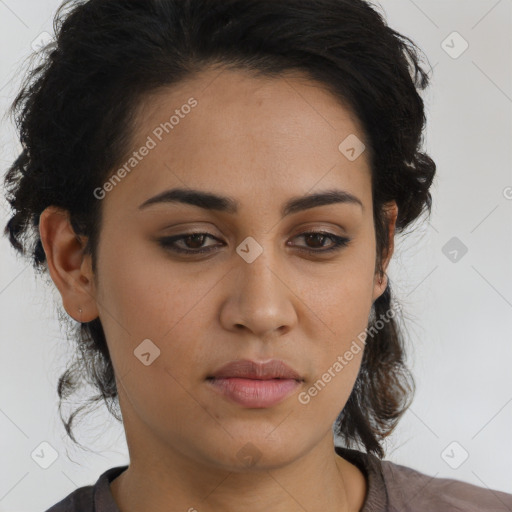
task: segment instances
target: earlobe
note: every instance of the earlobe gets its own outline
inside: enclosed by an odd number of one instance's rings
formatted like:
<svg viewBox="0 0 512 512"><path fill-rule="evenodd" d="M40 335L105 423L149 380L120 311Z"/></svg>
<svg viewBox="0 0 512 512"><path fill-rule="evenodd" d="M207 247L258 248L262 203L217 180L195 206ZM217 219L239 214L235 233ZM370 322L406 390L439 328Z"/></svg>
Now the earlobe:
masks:
<svg viewBox="0 0 512 512"><path fill-rule="evenodd" d="M381 276L378 272L375 274L374 283L374 291L373 296L372 303L380 297L384 292L387 286L387 276L384 272Z"/></svg>
<svg viewBox="0 0 512 512"><path fill-rule="evenodd" d="M94 282L90 262L90 256L83 253L86 239L77 235L74 231L69 220L69 212L60 208L50 206L41 213L39 220L39 231L42 243L46 256L50 276L61 294L63 305L68 314L78 322L89 322L98 316L95 298Z"/></svg>

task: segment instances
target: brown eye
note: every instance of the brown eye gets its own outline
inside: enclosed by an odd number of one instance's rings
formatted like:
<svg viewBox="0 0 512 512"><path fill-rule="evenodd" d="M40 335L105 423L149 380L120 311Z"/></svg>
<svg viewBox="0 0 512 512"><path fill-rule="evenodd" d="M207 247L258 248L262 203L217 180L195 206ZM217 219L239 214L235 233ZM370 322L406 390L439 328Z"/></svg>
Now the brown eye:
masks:
<svg viewBox="0 0 512 512"><path fill-rule="evenodd" d="M209 238L217 240L215 237L207 233L190 233L188 234L182 234L170 237L166 237L159 240L160 245L167 249L178 253L191 254L199 254L211 252L216 245L210 246L202 247L206 239ZM177 246L177 242L182 242L185 248Z"/></svg>
<svg viewBox="0 0 512 512"><path fill-rule="evenodd" d="M351 240L347 238L338 236L328 232L307 232L297 236L300 237L304 237L304 239L309 246L305 248L301 247L300 250L304 250L313 253L325 253L338 250L348 245ZM321 248L325 246L324 241L330 239L332 242L331 247L324 249ZM310 248L312 244L313 248Z"/></svg>

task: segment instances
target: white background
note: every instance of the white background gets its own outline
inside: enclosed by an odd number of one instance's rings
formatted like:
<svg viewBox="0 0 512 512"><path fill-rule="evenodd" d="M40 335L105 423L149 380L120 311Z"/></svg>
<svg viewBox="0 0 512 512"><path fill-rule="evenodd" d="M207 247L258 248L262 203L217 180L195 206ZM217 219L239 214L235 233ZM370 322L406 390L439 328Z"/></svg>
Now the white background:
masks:
<svg viewBox="0 0 512 512"><path fill-rule="evenodd" d="M380 3L392 28L412 38L424 51L434 69L431 87L425 95L428 123L424 148L439 165L433 190L434 206L431 220L419 224L415 233L397 242L395 256L388 271L394 291L408 318L408 356L418 386L415 401L387 442L386 458L438 477L449 477L512 493L512 198L512 79L512 0L387 0ZM105 469L129 463L122 427L103 410L87 418L76 433L89 452L80 450L68 439L58 416L56 386L70 352L52 302L56 293L37 280L30 266L16 257L5 236L0 241L0 340L1 344L0 377L0 511L33 512L45 510L79 486L92 484ZM15 95L20 78L20 63L31 53L31 44L43 30L52 33L52 16L59 4L56 0L0 0L0 109L3 115ZM12 122L4 115L0 133L0 164L3 175L20 149ZM48 442L58 451L58 459L47 469L40 468L30 455L42 442ZM443 248L454 236L469 249L456 263L443 254ZM449 35L456 30L470 45L460 57L453 59L442 47L443 40L457 52L462 41ZM456 462L464 449L470 457L455 470L441 456L454 440L445 459ZM0 211L2 229L8 218L7 203L2 196Z"/></svg>

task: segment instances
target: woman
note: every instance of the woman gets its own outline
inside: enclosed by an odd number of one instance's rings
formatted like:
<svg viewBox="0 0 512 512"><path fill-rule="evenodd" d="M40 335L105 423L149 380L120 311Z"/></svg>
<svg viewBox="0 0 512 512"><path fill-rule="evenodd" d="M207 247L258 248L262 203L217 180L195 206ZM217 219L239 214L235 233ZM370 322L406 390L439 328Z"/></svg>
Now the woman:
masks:
<svg viewBox="0 0 512 512"><path fill-rule="evenodd" d="M93 0L64 4L57 16L56 45L13 102L24 149L5 179L13 215L5 229L13 246L50 274L69 316L79 322L76 361L58 381L61 401L77 389L82 373L94 384L111 412L124 422L131 464L106 470L94 485L75 490L49 511L261 511L512 510L512 496L454 480L436 479L383 459L382 440L390 434L411 402L414 384L404 362L403 340L386 270L393 253L394 237L430 208L435 163L419 149L426 116L419 91L429 84L412 41L389 28L380 15L363 0L181 0ZM74 414L64 422L71 439ZM335 447L334 432L346 443Z"/></svg>

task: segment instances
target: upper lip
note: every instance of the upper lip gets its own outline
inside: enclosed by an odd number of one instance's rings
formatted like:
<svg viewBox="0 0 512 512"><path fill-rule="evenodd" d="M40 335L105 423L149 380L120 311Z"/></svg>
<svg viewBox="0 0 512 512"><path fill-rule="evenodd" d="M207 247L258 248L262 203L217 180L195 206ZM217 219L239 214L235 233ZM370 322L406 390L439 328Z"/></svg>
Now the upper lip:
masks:
<svg viewBox="0 0 512 512"><path fill-rule="evenodd" d="M281 360L274 359L266 362L258 362L246 359L242 359L229 362L218 369L211 375L206 378L246 378L251 379L266 380L278 378L285 379L294 379L298 381L303 381L302 377L293 369Z"/></svg>

